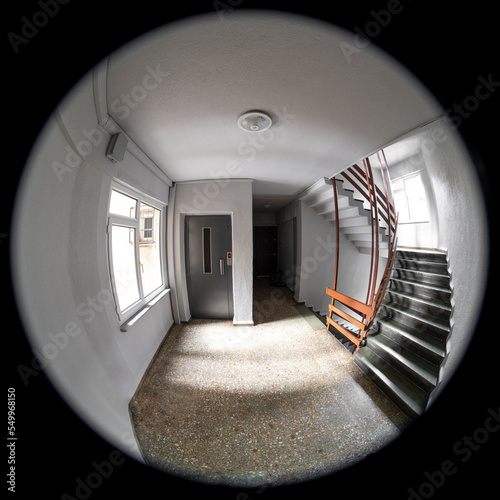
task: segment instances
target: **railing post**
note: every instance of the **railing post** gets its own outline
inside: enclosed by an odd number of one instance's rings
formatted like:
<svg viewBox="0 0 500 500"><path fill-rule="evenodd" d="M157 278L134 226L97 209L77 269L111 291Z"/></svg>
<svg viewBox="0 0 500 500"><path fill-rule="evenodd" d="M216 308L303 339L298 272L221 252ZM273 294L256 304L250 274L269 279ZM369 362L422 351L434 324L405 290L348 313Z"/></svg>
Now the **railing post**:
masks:
<svg viewBox="0 0 500 500"><path fill-rule="evenodd" d="M338 196L337 191L336 180L333 176L333 190L334 200L335 228L336 242L335 261L335 265L333 286L333 290L336 290L337 286L338 269L339 261L339 223L338 200ZM333 305L333 298L332 303Z"/></svg>

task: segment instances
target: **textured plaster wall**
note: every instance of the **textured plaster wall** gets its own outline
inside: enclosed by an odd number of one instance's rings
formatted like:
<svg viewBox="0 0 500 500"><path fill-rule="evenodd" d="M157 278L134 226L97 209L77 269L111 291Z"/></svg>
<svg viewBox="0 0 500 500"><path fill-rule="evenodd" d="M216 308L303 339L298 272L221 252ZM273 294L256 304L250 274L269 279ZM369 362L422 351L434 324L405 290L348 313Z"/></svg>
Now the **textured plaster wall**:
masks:
<svg viewBox="0 0 500 500"><path fill-rule="evenodd" d="M186 266L185 255L185 217L189 215L206 215L227 214L231 215L232 224L233 262L232 270L233 278L234 324L253 324L252 313L253 283L253 245L252 222L252 182L247 179L230 180L226 179L222 181L196 181L176 184L173 190L169 235L173 243L170 248L173 253L173 265L170 271L176 276L172 281L174 295L174 316L176 321L188 321L191 317L187 292Z"/></svg>
<svg viewBox="0 0 500 500"><path fill-rule="evenodd" d="M473 335L483 299L488 269L489 238L485 205L475 166L459 134L442 118L409 137L392 145L385 150L392 178L422 169L430 212L429 223L401 225L398 230L399 246L433 248L447 251L453 291L452 296L452 331L447 344L447 356L441 367L438 386L431 396L430 404L445 386L461 361Z"/></svg>
<svg viewBox="0 0 500 500"><path fill-rule="evenodd" d="M447 347L447 357L441 368L438 388L432 396L431 402L447 383L463 357L473 334L483 299L488 270L489 248L489 239L487 223L487 215L482 192L475 167L462 140L456 132L443 119L432 126L426 127L420 138L423 153L435 197L439 231L438 238L438 245L442 250L447 248L453 288L452 303L453 307L452 330ZM437 128L442 132L436 133Z"/></svg>
<svg viewBox="0 0 500 500"><path fill-rule="evenodd" d="M96 123L91 79L88 75L69 95L49 119L33 150L22 178L14 215L12 250L12 267L16 296L27 335L55 388L81 418L114 445L140 461L141 457L134 439L128 412L128 404L157 348L173 322L169 295L164 297L126 333L121 332L111 293L106 246L106 229L109 192L112 179L119 179L164 203L168 201L168 186L155 176L127 151L123 162L115 165L106 158L105 153L110 135ZM67 168L55 173L53 166L55 161ZM78 144L82 154L74 153Z"/></svg>

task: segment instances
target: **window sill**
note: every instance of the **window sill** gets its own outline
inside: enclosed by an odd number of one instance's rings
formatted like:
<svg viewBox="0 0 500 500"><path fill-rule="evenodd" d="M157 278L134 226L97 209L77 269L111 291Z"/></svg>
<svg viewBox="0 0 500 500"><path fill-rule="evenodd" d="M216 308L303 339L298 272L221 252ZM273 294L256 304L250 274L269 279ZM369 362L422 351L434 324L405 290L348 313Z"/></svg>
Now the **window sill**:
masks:
<svg viewBox="0 0 500 500"><path fill-rule="evenodd" d="M145 305L140 311L135 314L130 318L120 325L120 329L122 332L126 332L142 317L158 302L170 292L169 287L161 292Z"/></svg>
<svg viewBox="0 0 500 500"><path fill-rule="evenodd" d="M429 223L429 220L417 220L413 221L398 221L398 226L401 225L418 224L422 224Z"/></svg>

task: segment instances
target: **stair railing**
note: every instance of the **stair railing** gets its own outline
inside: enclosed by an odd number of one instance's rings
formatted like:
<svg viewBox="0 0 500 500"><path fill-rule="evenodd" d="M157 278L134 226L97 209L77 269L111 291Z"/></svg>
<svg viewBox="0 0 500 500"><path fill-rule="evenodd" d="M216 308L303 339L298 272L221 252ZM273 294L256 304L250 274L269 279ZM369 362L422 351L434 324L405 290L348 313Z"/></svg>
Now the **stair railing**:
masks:
<svg viewBox="0 0 500 500"><path fill-rule="evenodd" d="M395 261L397 242L397 235L398 215L395 209L388 167L384 152L377 152L377 157L379 161L383 191L375 182L372 168L368 157L363 160L363 169L355 164L337 176L347 181L368 201L370 209L369 221L371 225L371 252L367 294L364 302L358 300L341 293L337 290L338 280L339 254L339 216L336 178L332 177L334 201L336 245L333 288L326 288L326 292L331 298L327 320L328 328L332 327L353 343L353 354L364 344L368 330L370 329L385 294L386 290ZM379 282L380 232L383 226L387 232L388 244L388 255L386 264ZM344 326L335 321L334 314L348 323ZM345 310L353 311L355 316Z"/></svg>

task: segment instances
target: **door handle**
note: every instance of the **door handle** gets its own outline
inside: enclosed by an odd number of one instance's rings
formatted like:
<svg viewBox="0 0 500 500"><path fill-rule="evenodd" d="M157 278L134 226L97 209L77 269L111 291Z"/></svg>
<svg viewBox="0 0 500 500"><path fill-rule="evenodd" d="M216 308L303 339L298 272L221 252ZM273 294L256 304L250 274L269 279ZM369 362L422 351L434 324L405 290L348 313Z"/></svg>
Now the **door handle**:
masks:
<svg viewBox="0 0 500 500"><path fill-rule="evenodd" d="M224 259L220 259L220 275L224 275Z"/></svg>

